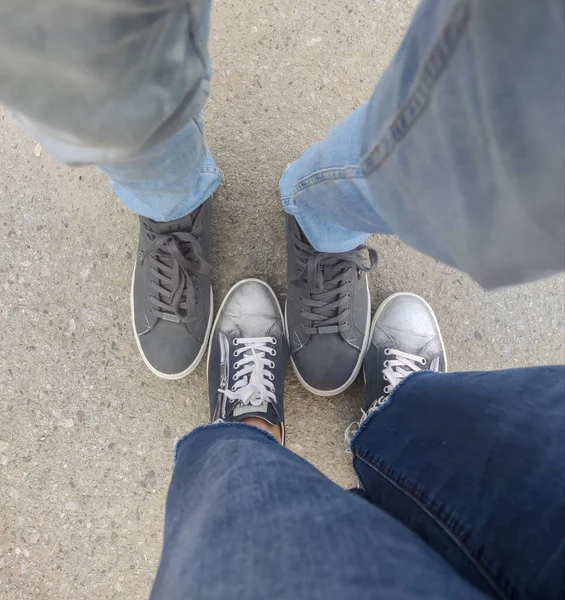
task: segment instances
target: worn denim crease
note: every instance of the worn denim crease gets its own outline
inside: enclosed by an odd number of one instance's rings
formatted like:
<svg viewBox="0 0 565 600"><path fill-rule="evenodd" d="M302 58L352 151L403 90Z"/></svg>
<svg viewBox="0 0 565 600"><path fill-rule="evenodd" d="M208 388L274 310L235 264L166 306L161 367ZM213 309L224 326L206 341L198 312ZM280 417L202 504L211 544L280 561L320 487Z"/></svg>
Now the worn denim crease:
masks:
<svg viewBox="0 0 565 600"><path fill-rule="evenodd" d="M489 288L528 281L562 271L565 239L564 181L565 143L563 56L565 41L562 24L565 14L563 0L422 0L401 44L368 99L287 167L278 186L285 211L294 216L313 247L320 252L348 252L363 243L370 234L393 234L419 251L471 275L480 285ZM0 102L17 112L28 131L53 156L72 164L96 164L108 175L118 197L134 212L159 222L184 218L209 198L223 181L205 141L201 112L208 96L211 68L207 53L211 0L175 0L153 11L137 0L103 3L103 8L86 1L50 0L48 15L37 0L5 0L19 7L0 20ZM53 31L52 43L46 48L37 32ZM101 53L114 59L99 61Z"/></svg>
<svg viewBox="0 0 565 600"><path fill-rule="evenodd" d="M499 587L490 573L490 568L483 559L478 559L462 538L466 537L470 538L471 534L459 520L445 507L431 501L424 492L418 489L417 485L412 483L408 486L407 478L398 475L392 467L385 465L383 461L368 453L361 452L354 450L354 456L371 468L384 479L407 497L443 530L465 555L492 589L496 596L504 600L509 598ZM362 485L362 478L354 463L354 469L359 480Z"/></svg>
<svg viewBox="0 0 565 600"><path fill-rule="evenodd" d="M436 42L429 51L428 56L423 59L422 66L414 87L405 103L391 121L390 125L385 128L385 133L365 155L361 160L363 175L367 176L382 164L387 157L392 153L397 143L401 141L417 121L427 106L435 85L448 64L468 24L471 10L469 0L464 0L457 3L445 25L441 31Z"/></svg>
<svg viewBox="0 0 565 600"><path fill-rule="evenodd" d="M295 193L304 190L316 184L332 180L363 178L362 168L358 165L349 165L341 168L331 168L319 170L303 178L296 183L295 188ZM283 206L289 206L295 203L295 194L281 198Z"/></svg>
<svg viewBox="0 0 565 600"><path fill-rule="evenodd" d="M396 395L408 384L413 384L415 380L432 372L428 370L411 374L398 384L388 397L386 402L361 421L359 428L352 438L350 444L350 449L353 456L353 466L358 480L363 488L363 479L355 464L356 457L372 469L381 477L412 501L444 531L450 539L463 553L474 566L499 599L505 600L509 598L497 584L495 578L491 574L493 570L491 566L492 560L477 556L478 552L470 547L467 541L473 537L469 530L448 508L431 500L427 494L414 483L409 481L407 477L398 474L393 467L385 464L382 458L376 457L372 453L355 448L355 443L364 430L368 427L373 419L379 417L380 413L394 401Z"/></svg>
<svg viewBox="0 0 565 600"><path fill-rule="evenodd" d="M390 405L399 390L408 382L426 373L430 373L430 370L423 370L418 372L412 373L400 382L392 391L387 398L386 402L376 408L360 422L359 427L351 439L350 444L350 449L353 454L353 445L359 436L375 415L381 413L383 409Z"/></svg>
<svg viewBox="0 0 565 600"><path fill-rule="evenodd" d="M191 436L203 430L215 428L231 427L246 428L251 428L266 436L270 440L278 444L279 443L272 434L265 430L250 424L241 422L221 422L219 423L203 424L198 426L181 436L175 441L174 456L173 464L176 464L180 448L185 441Z"/></svg>
<svg viewBox="0 0 565 600"><path fill-rule="evenodd" d="M385 410L371 415L355 444L354 467L365 488L353 494L338 487L307 462L251 427L214 425L202 427L196 437L186 437L180 449L167 500L163 554L151 598L155 600L238 598L263 599L267 588L274 599L293 600L297 598L374 600L375 595L399 599L467 599L528 600L532 598L563 599L565 558L562 535L565 487L560 476L563 450L565 367L547 367L464 373L417 373L398 386ZM273 539L277 539L277 551L273 553Z"/></svg>
<svg viewBox="0 0 565 600"><path fill-rule="evenodd" d="M362 178L369 175L384 162L393 151L397 143L402 140L423 113L434 87L456 49L469 21L470 9L469 0L464 0L457 3L435 43L422 63L422 67L414 87L405 103L394 116L382 135L362 158L360 165L350 165L339 168L321 169L297 181L294 188L294 194L281 198L283 206L292 206L296 201L298 193L316 184L332 180Z"/></svg>

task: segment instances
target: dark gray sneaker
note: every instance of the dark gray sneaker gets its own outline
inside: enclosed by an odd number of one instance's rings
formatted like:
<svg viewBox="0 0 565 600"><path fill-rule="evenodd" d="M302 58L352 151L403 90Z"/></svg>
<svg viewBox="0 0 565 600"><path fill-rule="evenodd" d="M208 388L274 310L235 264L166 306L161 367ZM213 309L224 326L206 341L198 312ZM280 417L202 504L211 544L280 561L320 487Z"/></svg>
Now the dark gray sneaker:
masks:
<svg viewBox="0 0 565 600"><path fill-rule="evenodd" d="M211 199L187 216L171 222L156 222L140 216L140 235L137 259L132 279L131 300L132 321L137 345L145 363L154 374L166 379L179 379L187 375L197 367L204 354L212 322L213 301L210 276L211 270L209 263L211 207Z"/></svg>
<svg viewBox="0 0 565 600"><path fill-rule="evenodd" d="M373 320L370 337L371 341L364 362L365 390L364 413L369 414L383 405L394 388L410 374L423 370L446 372L447 368L445 349L437 320L431 307L423 298L411 293L398 293L390 296L380 306Z"/></svg>
<svg viewBox="0 0 565 600"><path fill-rule="evenodd" d="M211 422L237 422L249 417L258 417L274 425L280 425L284 444L284 382L288 359L288 348L284 334L282 310L274 293L266 283L256 279L246 279L233 286L222 303L215 321L209 347L208 362L208 378Z"/></svg>
<svg viewBox="0 0 565 600"><path fill-rule="evenodd" d="M311 246L294 218L286 214L288 263L287 268L288 292L285 315L287 336L290 348L292 365L299 380L312 393L323 396L331 396L341 393L353 383L361 367L368 342L371 314L371 305L367 273L376 267L377 257L374 249L363 246L349 252L335 254L318 252Z"/></svg>

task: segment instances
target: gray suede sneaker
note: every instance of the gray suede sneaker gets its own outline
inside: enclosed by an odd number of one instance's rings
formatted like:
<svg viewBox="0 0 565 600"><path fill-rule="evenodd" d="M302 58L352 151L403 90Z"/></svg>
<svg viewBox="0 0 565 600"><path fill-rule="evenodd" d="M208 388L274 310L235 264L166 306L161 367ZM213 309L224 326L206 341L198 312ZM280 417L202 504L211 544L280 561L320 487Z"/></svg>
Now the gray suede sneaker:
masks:
<svg viewBox="0 0 565 600"><path fill-rule="evenodd" d="M331 396L341 393L353 383L361 367L368 342L371 314L371 305L367 273L376 267L377 257L374 249L363 246L349 252L335 254L318 252L311 246L294 218L286 214L288 263L287 268L288 292L285 319L292 364L297 376L306 389L319 396Z"/></svg>
<svg viewBox="0 0 565 600"><path fill-rule="evenodd" d="M187 375L197 367L204 354L212 322L213 301L210 277L211 269L209 264L211 199L185 217L171 222L156 222L140 216L140 233L138 253L132 280L131 297L132 320L136 341L142 357L148 367L155 375L167 379L178 379Z"/></svg>
<svg viewBox="0 0 565 600"><path fill-rule="evenodd" d="M371 342L364 360L365 392L364 413L369 414L385 404L391 391L410 374L423 370L446 372L447 368L445 349L438 323L433 311L428 303L420 297L411 293L398 293L390 296L380 306L373 320L370 338Z"/></svg>
<svg viewBox="0 0 565 600"><path fill-rule="evenodd" d="M280 425L284 445L284 382L288 359L288 348L284 333L282 312L275 294L267 284L257 279L246 279L233 286L222 303L213 328L208 355L208 378L211 422L237 422L249 417L260 418L273 425Z"/></svg>

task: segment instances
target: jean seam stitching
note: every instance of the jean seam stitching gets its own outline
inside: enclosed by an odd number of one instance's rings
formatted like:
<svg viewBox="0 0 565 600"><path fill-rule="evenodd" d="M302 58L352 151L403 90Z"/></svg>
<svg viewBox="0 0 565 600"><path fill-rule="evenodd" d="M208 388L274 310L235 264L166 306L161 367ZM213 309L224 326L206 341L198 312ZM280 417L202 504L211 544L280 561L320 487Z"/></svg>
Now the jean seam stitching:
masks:
<svg viewBox="0 0 565 600"><path fill-rule="evenodd" d="M408 133L422 115L429 102L435 87L441 75L447 67L467 27L471 10L469 0L463 0L456 5L428 53L416 78L416 82L407 99L386 127L380 138L361 159L361 164L364 175L368 175L382 164L392 153L396 146Z"/></svg>
<svg viewBox="0 0 565 600"><path fill-rule="evenodd" d="M497 595L504 600L508 600L510 596L506 595L496 583L492 577L488 568L483 562L476 558L470 549L464 544L460 538L432 507L427 505L424 501L418 498L402 485L402 483L394 478L384 473L378 465L378 459L366 451L362 456L357 449L353 449L354 456L371 468L381 477L392 485L409 499L439 525L444 532L454 541L478 572ZM354 469L360 481L362 482L361 476L357 468L354 465ZM457 520L463 530L467 531L467 528L462 525L461 520ZM388 466L392 475L395 471Z"/></svg>
<svg viewBox="0 0 565 600"><path fill-rule="evenodd" d="M289 196L285 196L281 197L282 202L287 204L295 200L296 195L300 192L305 190L319 183L323 183L329 181L341 179L354 179L363 178L363 173L360 165L348 165L343 167L329 168L320 169L298 180L294 186L293 194Z"/></svg>
<svg viewBox="0 0 565 600"><path fill-rule="evenodd" d="M203 166L201 169L201 174L212 174L217 175L220 179L222 181L224 180L224 176L222 171L216 167L210 166Z"/></svg>

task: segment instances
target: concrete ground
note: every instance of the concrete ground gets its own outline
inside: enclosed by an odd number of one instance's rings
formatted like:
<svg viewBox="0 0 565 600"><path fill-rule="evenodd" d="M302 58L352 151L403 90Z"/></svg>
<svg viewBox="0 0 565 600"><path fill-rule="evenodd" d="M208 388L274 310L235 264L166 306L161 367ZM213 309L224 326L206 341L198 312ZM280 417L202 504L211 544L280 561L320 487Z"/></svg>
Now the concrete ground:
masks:
<svg viewBox="0 0 565 600"><path fill-rule="evenodd" d="M157 566L161 543L165 496L171 472L174 438L208 419L205 365L184 381L168 382L152 377L139 358L130 329L129 284L137 233L137 219L119 204L103 175L93 169L72 170L33 150L35 146L5 110L0 113L0 405L0 599L146 598ZM411 17L413 1L348 0L344 3L309 0L217 0L211 39L215 70L212 99L206 113L209 143L227 179L214 207L214 254L216 303L240 277L264 277L284 299L283 216L277 201L277 182L283 168L340 119L366 99L392 55ZM410 290L425 296L436 309L447 345L451 370L487 369L564 362L563 329L564 281L562 277L487 294L465 276L422 256L392 238L375 238L370 241L379 249L380 267L370 280L375 306L393 291ZM287 381L288 445L343 486L354 481L342 441L344 428L358 416L362 390L360 381L347 393L331 399L317 398L303 390L289 370Z"/></svg>

